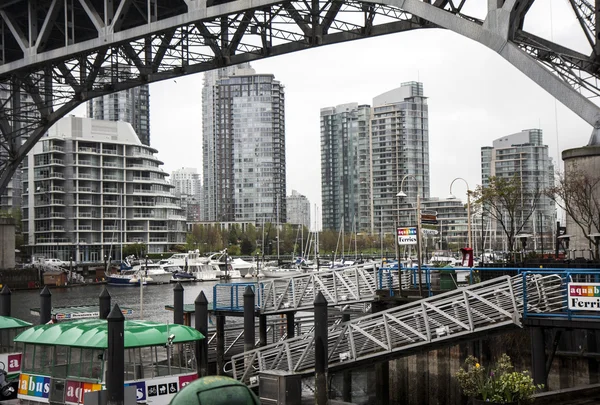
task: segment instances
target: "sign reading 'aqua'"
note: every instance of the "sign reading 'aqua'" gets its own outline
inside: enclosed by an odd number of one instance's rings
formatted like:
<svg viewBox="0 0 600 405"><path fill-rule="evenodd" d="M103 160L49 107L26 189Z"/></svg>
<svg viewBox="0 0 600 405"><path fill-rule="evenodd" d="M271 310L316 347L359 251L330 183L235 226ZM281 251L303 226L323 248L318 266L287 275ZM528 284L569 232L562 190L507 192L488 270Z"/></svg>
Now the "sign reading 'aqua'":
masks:
<svg viewBox="0 0 600 405"><path fill-rule="evenodd" d="M600 283L568 283L568 308L571 310L600 311Z"/></svg>

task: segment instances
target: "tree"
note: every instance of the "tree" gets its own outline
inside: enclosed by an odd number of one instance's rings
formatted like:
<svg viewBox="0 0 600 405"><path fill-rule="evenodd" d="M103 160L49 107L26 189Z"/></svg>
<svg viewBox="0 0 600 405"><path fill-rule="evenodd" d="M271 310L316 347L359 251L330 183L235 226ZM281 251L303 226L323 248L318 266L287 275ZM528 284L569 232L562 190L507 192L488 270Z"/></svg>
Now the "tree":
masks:
<svg viewBox="0 0 600 405"><path fill-rule="evenodd" d="M542 191L537 188L533 189L526 188L517 174L511 177L501 177L493 176L489 178L489 184L485 187L478 185L472 195L475 206L479 206L484 211L486 215L496 220L507 238L507 244L509 253L514 251L515 236L523 231L534 211Z"/></svg>
<svg viewBox="0 0 600 405"><path fill-rule="evenodd" d="M600 175L594 175L586 173L576 168L567 175L563 174L559 174L558 179L558 184L546 191L546 193L556 204L564 210L578 227L582 230L583 236L587 239L594 261L599 259L599 250L600 238L591 237L588 235L600 232Z"/></svg>

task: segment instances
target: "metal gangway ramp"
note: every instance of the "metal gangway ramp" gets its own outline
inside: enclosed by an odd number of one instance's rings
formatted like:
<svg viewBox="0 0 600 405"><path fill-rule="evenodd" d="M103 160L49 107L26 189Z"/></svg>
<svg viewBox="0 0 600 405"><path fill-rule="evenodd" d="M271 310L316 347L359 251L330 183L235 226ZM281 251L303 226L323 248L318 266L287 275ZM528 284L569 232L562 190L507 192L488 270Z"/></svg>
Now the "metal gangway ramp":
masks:
<svg viewBox="0 0 600 405"><path fill-rule="evenodd" d="M439 343L449 343L498 329L521 326L520 320L523 309L523 289L527 290L527 312L546 312L559 311L566 305L561 290L561 277L556 275L519 275L514 277L505 276L466 287L335 325L328 329L328 349L329 369L357 366L363 363L397 357L428 345ZM258 386L258 372L265 370L280 370L307 375L314 372L314 334L310 333L279 342L237 355L232 356L230 373L237 379L251 386Z"/></svg>
<svg viewBox="0 0 600 405"><path fill-rule="evenodd" d="M328 306L342 306L373 301L377 289L378 271L375 264L369 263L365 265L357 265L335 270L323 270L315 272L260 281L255 285L256 303L257 307L263 315L275 314L292 311L312 310L314 301L319 291L322 293L328 302ZM222 290L216 287L213 294L215 309L243 310L243 305L242 301L243 289L248 284L240 283L222 285Z"/></svg>

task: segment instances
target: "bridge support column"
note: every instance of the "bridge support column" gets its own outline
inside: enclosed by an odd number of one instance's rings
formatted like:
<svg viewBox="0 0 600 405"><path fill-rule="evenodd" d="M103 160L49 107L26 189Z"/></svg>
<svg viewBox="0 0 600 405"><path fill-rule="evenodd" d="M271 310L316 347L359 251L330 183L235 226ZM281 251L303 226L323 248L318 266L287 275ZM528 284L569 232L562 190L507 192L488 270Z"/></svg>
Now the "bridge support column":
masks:
<svg viewBox="0 0 600 405"><path fill-rule="evenodd" d="M217 355L217 360L216 358L217 366L217 375L224 375L223 367L224 369L225 336L224 330L225 328L225 315L216 314L216 333Z"/></svg>
<svg viewBox="0 0 600 405"><path fill-rule="evenodd" d="M327 377L328 361L328 312L327 301L321 292L319 292L314 302L315 348L315 393L316 405L328 405Z"/></svg>
<svg viewBox="0 0 600 405"><path fill-rule="evenodd" d="M198 363L198 367L199 377L203 377L208 376L208 339L209 341L208 332L208 302L203 291L201 291L195 301L195 327L199 332L203 334L204 338L197 342L196 351L196 356Z"/></svg>
<svg viewBox="0 0 600 405"><path fill-rule="evenodd" d="M295 311L291 311L286 313L287 328L286 333L287 331L287 338L289 339L295 337Z"/></svg>
<svg viewBox="0 0 600 405"><path fill-rule="evenodd" d="M546 357L545 342L544 329L540 327L532 327L530 330L531 342L533 377L534 383L547 385L546 376Z"/></svg>
<svg viewBox="0 0 600 405"><path fill-rule="evenodd" d="M259 344L261 347L267 345L267 315L265 315L261 314L260 316L259 314Z"/></svg>
<svg viewBox="0 0 600 405"><path fill-rule="evenodd" d="M255 294L251 286L247 286L243 295L244 325L244 350L245 352L253 350L255 345Z"/></svg>
<svg viewBox="0 0 600 405"><path fill-rule="evenodd" d="M352 375L351 370L344 370L342 373L342 400L345 402L351 402L352 398ZM342 322L348 322L350 319L350 314L346 313L342 313Z"/></svg>

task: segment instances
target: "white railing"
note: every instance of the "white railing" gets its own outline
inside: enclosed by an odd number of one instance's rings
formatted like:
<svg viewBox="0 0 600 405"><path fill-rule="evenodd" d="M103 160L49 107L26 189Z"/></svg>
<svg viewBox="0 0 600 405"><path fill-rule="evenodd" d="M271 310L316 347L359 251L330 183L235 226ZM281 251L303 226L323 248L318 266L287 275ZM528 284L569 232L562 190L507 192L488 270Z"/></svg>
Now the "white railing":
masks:
<svg viewBox="0 0 600 405"><path fill-rule="evenodd" d="M361 317L330 327L328 331L327 356L330 369L351 362L377 361L377 356L387 356L420 346L445 341L451 342L474 333L484 334L495 329L520 326L520 318L523 308L523 275L513 277L505 276L445 293L370 315ZM234 378L252 386L258 385L258 372L265 370L282 370L295 373L308 374L314 372L315 360L315 335L311 333L232 356L231 369ZM526 283L528 302L528 311L549 312L560 311L564 305L560 275L532 275L527 277ZM292 288L290 293L298 289Z"/></svg>

